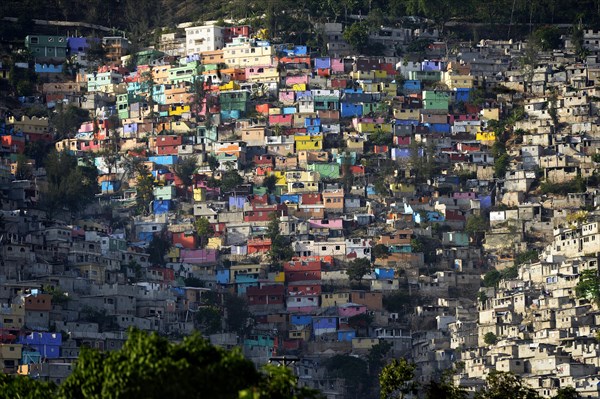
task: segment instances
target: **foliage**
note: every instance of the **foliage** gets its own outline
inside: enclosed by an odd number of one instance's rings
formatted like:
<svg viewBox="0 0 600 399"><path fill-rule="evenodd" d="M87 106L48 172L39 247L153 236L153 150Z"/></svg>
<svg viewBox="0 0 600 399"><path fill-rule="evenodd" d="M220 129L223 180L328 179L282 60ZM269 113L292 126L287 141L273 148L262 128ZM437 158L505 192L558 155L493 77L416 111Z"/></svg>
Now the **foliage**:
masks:
<svg viewBox="0 0 600 399"><path fill-rule="evenodd" d="M394 313L401 313L407 311L411 308L412 303L412 299L408 292L404 291L396 291L391 294L383 297L383 305L385 309L389 312Z"/></svg>
<svg viewBox="0 0 600 399"><path fill-rule="evenodd" d="M390 253L389 249L386 245L382 244L376 244L372 249L372 254L375 259L380 258L385 258L389 257Z"/></svg>
<svg viewBox="0 0 600 399"><path fill-rule="evenodd" d="M196 326L205 336L209 335L214 334L220 331L222 318L219 309L213 306L207 306L199 309L196 313L195 318L195 322Z"/></svg>
<svg viewBox="0 0 600 399"><path fill-rule="evenodd" d="M484 342L488 345L493 345L497 343L498 339L496 335L492 332L489 332L484 335Z"/></svg>
<svg viewBox="0 0 600 399"><path fill-rule="evenodd" d="M358 52L361 53L368 47L369 43L369 27L367 22L362 21L354 23L348 27L344 30L343 35L344 40Z"/></svg>
<svg viewBox="0 0 600 399"><path fill-rule="evenodd" d="M384 145L391 146L393 143L393 135L394 134L385 132L381 129L376 129L369 137L369 141L374 144L377 145Z"/></svg>
<svg viewBox="0 0 600 399"><path fill-rule="evenodd" d="M589 269L581 272L579 278L578 282L576 286L576 292L577 296L581 298L585 298L593 300L596 304L600 305L600 278L598 274L598 270Z"/></svg>
<svg viewBox="0 0 600 399"><path fill-rule="evenodd" d="M174 167L174 172L176 176L180 179L182 183L186 188L191 186L193 183L193 176L197 169L198 165L198 159L194 156L189 156L191 157L181 158L178 162Z"/></svg>
<svg viewBox="0 0 600 399"><path fill-rule="evenodd" d="M72 212L76 212L80 210L94 199L99 190L97 179L97 169L93 165L83 164L78 164L77 159L73 156L65 152L60 152L52 151L48 156L46 162L46 173L48 185L47 189L42 198L46 210L51 214L57 209L65 207Z"/></svg>
<svg viewBox="0 0 600 399"><path fill-rule="evenodd" d="M154 180L151 174L144 170L139 169L139 174L137 177L137 183L135 187L136 191L136 195L135 199L136 203L136 213L141 214L147 215L151 212L149 208L151 204L154 199Z"/></svg>
<svg viewBox="0 0 600 399"><path fill-rule="evenodd" d="M149 255L148 261L154 265L164 266L166 263L165 257L171 247L171 241L167 235L166 230L158 234L154 234L148 246L147 251Z"/></svg>
<svg viewBox="0 0 600 399"><path fill-rule="evenodd" d="M154 398L179 397L198 398L202 397L219 398L234 398L238 396L238 392L261 382L261 376L250 361L245 359L238 349L230 352L211 345L197 334L185 337L181 343L172 343L154 333L150 334L136 330L129 330L128 338L121 350L101 353L87 348L82 351L74 371L60 387L58 397L67 399L111 397L112 398Z"/></svg>
<svg viewBox="0 0 600 399"><path fill-rule="evenodd" d="M495 287L501 280L501 274L498 270L494 269L485 273L483 280L483 283L484 287Z"/></svg>
<svg viewBox="0 0 600 399"><path fill-rule="evenodd" d="M277 179L275 175L270 175L266 177L265 177L262 183L262 185L267 191L267 193L272 194L274 193L276 186Z"/></svg>
<svg viewBox="0 0 600 399"><path fill-rule="evenodd" d="M554 183L549 181L545 181L541 183L540 188L542 194L554 194L566 196L569 193L577 193L586 191L586 186L584 181L580 176L570 181L562 183Z"/></svg>
<svg viewBox="0 0 600 399"><path fill-rule="evenodd" d="M517 266L526 263L538 260L539 256L538 252L535 250L527 250L529 251L522 252L517 254L514 262L515 266Z"/></svg>
<svg viewBox="0 0 600 399"><path fill-rule="evenodd" d="M346 273L349 279L351 280L360 282L366 274L370 273L372 270L371 262L365 258L357 258L350 262L346 269Z"/></svg>
<svg viewBox="0 0 600 399"><path fill-rule="evenodd" d="M236 332L240 335L244 335L249 332L251 326L249 324L251 314L248 309L247 303L245 299L231 294L225 295L224 303L226 315L227 330Z"/></svg>
<svg viewBox="0 0 600 399"><path fill-rule="evenodd" d="M208 154L207 157L207 162L209 167L212 172L215 172L218 168L220 164L218 160L214 155L210 154Z"/></svg>
<svg viewBox="0 0 600 399"><path fill-rule="evenodd" d="M199 217L195 220L194 225L195 231L197 235L200 239L200 247L204 247L207 242L209 237L211 237L214 233L214 228L210 222L206 217Z"/></svg>
<svg viewBox="0 0 600 399"><path fill-rule="evenodd" d="M533 389L528 387L522 382L521 378L511 373L493 371L487 376L485 386L475 396L476 399L504 399L508 398L515 399L539 399L539 395Z"/></svg>
<svg viewBox="0 0 600 399"><path fill-rule="evenodd" d="M484 232L487 230L487 222L486 218L480 215L472 215L467 218L465 227L465 231L470 234L474 234Z"/></svg>
<svg viewBox="0 0 600 399"><path fill-rule="evenodd" d="M89 112L86 110L71 104L65 107L61 106L57 106L57 108L50 119L51 125L55 128L58 140L59 139L73 136L78 130L83 122L89 121Z"/></svg>
<svg viewBox="0 0 600 399"><path fill-rule="evenodd" d="M413 380L416 366L402 357L401 359L394 359L384 367L379 375L380 391L380 399L402 398L406 395L414 392L417 386L416 382Z"/></svg>
<svg viewBox="0 0 600 399"><path fill-rule="evenodd" d="M425 390L426 394L425 399L466 399L469 397L467 391L460 387L456 387L452 382L450 373L444 372L442 376L439 381L433 380L428 383Z"/></svg>
<svg viewBox="0 0 600 399"><path fill-rule="evenodd" d="M376 374L383 365L383 361L385 357L389 352L393 345L389 342L381 340L378 344L372 346L367 356L367 360L369 365L369 369L372 374Z"/></svg>
<svg viewBox="0 0 600 399"><path fill-rule="evenodd" d="M257 387L250 388L240 391L239 399L318 399L323 397L317 391L304 387L297 387L298 376L297 378L289 367L280 367L273 365L265 365L262 369L264 378L260 382Z"/></svg>
<svg viewBox="0 0 600 399"><path fill-rule="evenodd" d="M223 173L219 182L219 186L223 192L230 192L234 190L238 186L244 182L244 180L236 170L232 169L224 172Z"/></svg>
<svg viewBox="0 0 600 399"><path fill-rule="evenodd" d="M510 161L510 156L506 153L502 153L499 157L494 159L494 176L498 178L504 178L506 174Z"/></svg>
<svg viewBox="0 0 600 399"><path fill-rule="evenodd" d="M0 373L0 399L13 399L17 398L22 399L28 399L49 398L53 396L56 390L56 386L51 382L46 382L33 379L27 376L15 375L9 375Z"/></svg>
<svg viewBox="0 0 600 399"><path fill-rule="evenodd" d="M577 399L581 398L580 394L577 392L575 388L571 387L565 387L563 388L559 388L556 395L552 398L555 399Z"/></svg>
<svg viewBox="0 0 600 399"><path fill-rule="evenodd" d="M366 361L362 359L348 355L336 355L326 360L325 360L323 364L327 371L327 375L331 378L343 378L346 383L346 387L349 392L355 392L359 394L363 393L367 391L371 382L367 370L368 366Z"/></svg>
<svg viewBox="0 0 600 399"><path fill-rule="evenodd" d="M33 169L29 162L29 160L26 156L22 154L17 154L17 163L15 171L15 180L29 180L33 178Z"/></svg>
<svg viewBox="0 0 600 399"><path fill-rule="evenodd" d="M289 240L285 237L281 235L279 224L279 218L276 212L271 213L269 223L267 227L267 236L271 241L271 247L267 254L271 264L271 271L280 271L283 262L291 260L295 253L294 253L293 249L289 244Z"/></svg>

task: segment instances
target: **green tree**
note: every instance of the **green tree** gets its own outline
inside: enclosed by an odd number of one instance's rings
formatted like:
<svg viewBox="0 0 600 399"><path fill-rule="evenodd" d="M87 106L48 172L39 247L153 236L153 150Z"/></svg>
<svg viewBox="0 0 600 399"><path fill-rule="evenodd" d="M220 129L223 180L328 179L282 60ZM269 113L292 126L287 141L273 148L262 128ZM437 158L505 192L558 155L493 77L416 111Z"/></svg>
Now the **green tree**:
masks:
<svg viewBox="0 0 600 399"><path fill-rule="evenodd" d="M357 52L362 53L368 47L369 43L369 28L368 23L362 21L360 22L356 22L346 28L343 33L343 37Z"/></svg>
<svg viewBox="0 0 600 399"><path fill-rule="evenodd" d="M371 383L371 379L368 374L368 366L366 361L362 359L348 355L336 355L326 360L325 360L323 364L326 370L328 378L341 378L345 380L345 385L348 392L353 392L360 397L369 390Z"/></svg>
<svg viewBox="0 0 600 399"><path fill-rule="evenodd" d="M581 395L577 392L575 388L568 386L570 387L559 388L556 395L552 398L555 399L577 399L581 398Z"/></svg>
<svg viewBox="0 0 600 399"><path fill-rule="evenodd" d="M237 187L245 181L240 175L237 170L232 169L224 172L222 174L220 182L220 187L222 191L226 193L233 191Z"/></svg>
<svg viewBox="0 0 600 399"><path fill-rule="evenodd" d="M389 257L390 253L389 249L386 245L382 244L376 244L372 249L372 254L375 259L381 258L385 258Z"/></svg>
<svg viewBox="0 0 600 399"><path fill-rule="evenodd" d="M165 257L171 247L171 242L168 236L166 230L158 234L154 234L148 246L147 251L149 255L148 261L154 265L164 266L166 263Z"/></svg>
<svg viewBox="0 0 600 399"><path fill-rule="evenodd" d="M206 336L217 333L221 330L221 326L222 318L221 313L217 307L211 306L207 306L199 309L196 313L195 317L196 327Z"/></svg>
<svg viewBox="0 0 600 399"><path fill-rule="evenodd" d="M51 126L54 127L58 139L61 139L74 136L80 128L81 124L89 120L89 113L88 111L71 104L63 107L62 102L57 108L50 119Z"/></svg>
<svg viewBox="0 0 600 399"><path fill-rule="evenodd" d="M496 335L492 332L489 332L484 335L484 342L488 345L493 345L497 343L498 339Z"/></svg>
<svg viewBox="0 0 600 399"><path fill-rule="evenodd" d="M190 157L180 158L178 162L174 167L174 173L181 181L186 190L186 200L188 197L189 192L189 188L193 183L193 177L198 167L198 160L195 155Z"/></svg>
<svg viewBox="0 0 600 399"><path fill-rule="evenodd" d="M203 248L206 244L208 242L208 238L214 234L214 228L210 222L206 217L200 217L195 220L194 225L195 231L197 235L200 239L200 246Z"/></svg>
<svg viewBox="0 0 600 399"><path fill-rule="evenodd" d="M498 270L494 269L489 271L484 275L483 281L483 285L486 287L495 287L500 282L502 277L501 274Z"/></svg>
<svg viewBox="0 0 600 399"><path fill-rule="evenodd" d="M460 387L456 387L453 383L451 378L451 374L445 371L439 381L433 380L428 383L425 388L426 399L467 399L468 395L466 390Z"/></svg>
<svg viewBox="0 0 600 399"><path fill-rule="evenodd" d="M9 375L0 373L0 399L12 399L16 398L23 399L28 399L49 398L54 396L57 387L51 382L46 382L34 379L27 376L15 375Z"/></svg>
<svg viewBox="0 0 600 399"><path fill-rule="evenodd" d="M538 399L540 398L536 391L524 384L521 378L511 373L492 371L486 379L486 383L483 389L476 393L475 398L478 399L504 399L508 398L515 399Z"/></svg>
<svg viewBox="0 0 600 399"><path fill-rule="evenodd" d="M243 336L249 332L251 327L250 323L252 315L248 309L247 303L245 299L232 294L227 294L224 300L224 304L228 331L233 331Z"/></svg>
<svg viewBox="0 0 600 399"><path fill-rule="evenodd" d="M274 193L276 187L277 179L275 175L269 175L263 179L262 185L267 191L267 193L272 194Z"/></svg>
<svg viewBox="0 0 600 399"><path fill-rule="evenodd" d="M505 176L510 162L510 158L508 154L504 153L494 160L494 174L496 178L501 178L502 180Z"/></svg>
<svg viewBox="0 0 600 399"><path fill-rule="evenodd" d="M576 286L576 293L578 297L590 299L600 306L600 278L598 275L598 270L589 269L582 272L581 271L578 282Z"/></svg>
<svg viewBox="0 0 600 399"><path fill-rule="evenodd" d="M381 340L381 342L371 347L367 356L367 360L369 365L369 370L372 375L376 375L379 373L379 369L383 366L383 362L386 356L389 352L393 345L389 342Z"/></svg>
<svg viewBox="0 0 600 399"><path fill-rule="evenodd" d="M415 364L409 363L406 359L402 358L400 359L394 359L384 367L379 375L380 393L380 399L390 399L403 398L408 394L416 392L417 385L414 380Z"/></svg>
<svg viewBox="0 0 600 399"><path fill-rule="evenodd" d="M560 48L562 42L561 37L561 33L557 27L549 25L538 28L534 33L533 32L531 39L536 42L542 51L547 51Z"/></svg>
<svg viewBox="0 0 600 399"><path fill-rule="evenodd" d="M137 183L135 187L136 191L136 195L135 199L136 203L136 212L139 214L147 215L151 213L150 206L154 198L154 180L153 176L142 167L139 170L137 178Z"/></svg>
<svg viewBox="0 0 600 399"><path fill-rule="evenodd" d="M289 261L295 254L292 247L289 244L289 240L285 237L281 235L279 224L279 218L276 212L270 213L270 219L267 228L267 236L271 241L271 247L267 254L270 261L270 271L280 271L282 266L282 262Z"/></svg>
<svg viewBox="0 0 600 399"><path fill-rule="evenodd" d="M229 352L211 345L197 334L185 337L181 343L172 343L156 334L149 334L136 330L130 330L124 346L119 351L100 352L88 349L83 349L72 375L60 386L58 396L65 399L110 397L115 398L177 398L181 397L196 398L237 398L241 390L260 384L261 376L250 361L245 359L238 350Z"/></svg>
<svg viewBox="0 0 600 399"><path fill-rule="evenodd" d="M213 173L217 170L219 166L219 162L217 158L211 154L208 154L207 158L207 162L210 169Z"/></svg>
<svg viewBox="0 0 600 399"><path fill-rule="evenodd" d="M357 281L360 285L364 276L372 271L372 268L370 260L365 258L357 258L350 262L346 269L346 273L349 279L353 281Z"/></svg>
<svg viewBox="0 0 600 399"><path fill-rule="evenodd" d="M470 234L475 234L485 232L487 229L487 222L486 218L480 215L472 215L467 218L465 227L465 231Z"/></svg>
<svg viewBox="0 0 600 399"><path fill-rule="evenodd" d="M23 154L17 154L17 163L15 171L15 180L29 180L33 178L33 169L29 162L29 159Z"/></svg>
<svg viewBox="0 0 600 399"><path fill-rule="evenodd" d="M370 133L369 140L370 142L376 145L384 145L391 146L393 143L393 135L394 134L385 132L381 129L376 129L371 135Z"/></svg>

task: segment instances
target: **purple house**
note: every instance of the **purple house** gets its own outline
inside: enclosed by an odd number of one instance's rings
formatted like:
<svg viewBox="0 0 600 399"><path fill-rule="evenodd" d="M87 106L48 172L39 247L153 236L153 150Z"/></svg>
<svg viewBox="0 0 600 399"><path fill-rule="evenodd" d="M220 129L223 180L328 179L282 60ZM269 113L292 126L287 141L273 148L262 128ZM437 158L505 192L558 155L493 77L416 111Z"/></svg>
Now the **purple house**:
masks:
<svg viewBox="0 0 600 399"><path fill-rule="evenodd" d="M60 333L32 332L31 334L19 336L17 343L33 348L44 358L58 358L60 355L60 349L62 345L62 336Z"/></svg>
<svg viewBox="0 0 600 399"><path fill-rule="evenodd" d="M313 317L313 331L315 336L318 336L329 333L334 333L337 331L338 321L338 317Z"/></svg>
<svg viewBox="0 0 600 399"><path fill-rule="evenodd" d="M322 58L315 58L314 62L315 68L316 69L327 69L331 68L331 59L328 57L324 57Z"/></svg>
<svg viewBox="0 0 600 399"><path fill-rule="evenodd" d="M180 253L180 257L182 262L186 263L204 265L215 264L217 259L217 251L213 249L198 249L194 250L190 249L182 249Z"/></svg>

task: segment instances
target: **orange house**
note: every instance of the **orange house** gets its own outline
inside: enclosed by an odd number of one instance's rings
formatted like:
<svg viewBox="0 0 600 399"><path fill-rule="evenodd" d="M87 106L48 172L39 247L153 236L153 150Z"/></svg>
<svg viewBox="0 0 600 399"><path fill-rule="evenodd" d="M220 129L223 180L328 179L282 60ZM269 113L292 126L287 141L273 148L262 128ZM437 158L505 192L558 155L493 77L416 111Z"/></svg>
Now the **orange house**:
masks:
<svg viewBox="0 0 600 399"><path fill-rule="evenodd" d="M271 248L272 243L270 238L255 238L248 240L248 255L260 253L267 253Z"/></svg>
<svg viewBox="0 0 600 399"><path fill-rule="evenodd" d="M197 249L197 238L195 234L190 234L183 232L178 233L172 233L172 242L174 246L180 246L186 249Z"/></svg>

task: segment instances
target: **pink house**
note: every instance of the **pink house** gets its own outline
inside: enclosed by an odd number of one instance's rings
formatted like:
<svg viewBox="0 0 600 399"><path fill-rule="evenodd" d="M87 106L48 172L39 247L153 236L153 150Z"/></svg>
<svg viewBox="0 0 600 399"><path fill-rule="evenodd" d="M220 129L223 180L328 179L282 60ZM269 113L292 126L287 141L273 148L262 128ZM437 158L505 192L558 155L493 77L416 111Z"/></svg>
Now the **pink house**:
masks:
<svg viewBox="0 0 600 399"><path fill-rule="evenodd" d="M269 118L269 124L271 125L292 126L293 122L293 114L290 114L286 115L270 115Z"/></svg>
<svg viewBox="0 0 600 399"><path fill-rule="evenodd" d="M331 62L331 69L333 74L339 74L344 73L344 65L341 59L333 59L332 57Z"/></svg>
<svg viewBox="0 0 600 399"><path fill-rule="evenodd" d="M306 75L299 75L297 76L287 76L285 81L287 86L292 86L295 84L308 84L308 76Z"/></svg>
<svg viewBox="0 0 600 399"><path fill-rule="evenodd" d="M366 313L367 311L367 306L359 304L353 303L346 303L338 306L338 315L341 317L351 317Z"/></svg>
<svg viewBox="0 0 600 399"><path fill-rule="evenodd" d="M293 104L295 100L295 92L290 90L288 91L280 91L279 94L279 101L283 103L284 104Z"/></svg>
<svg viewBox="0 0 600 399"><path fill-rule="evenodd" d="M454 194L453 192L452 198L457 199L476 199L476 193L474 192L455 192Z"/></svg>
<svg viewBox="0 0 600 399"><path fill-rule="evenodd" d="M217 251L213 249L181 249L180 255L181 261L185 263L205 265L210 264L215 264L217 259Z"/></svg>

